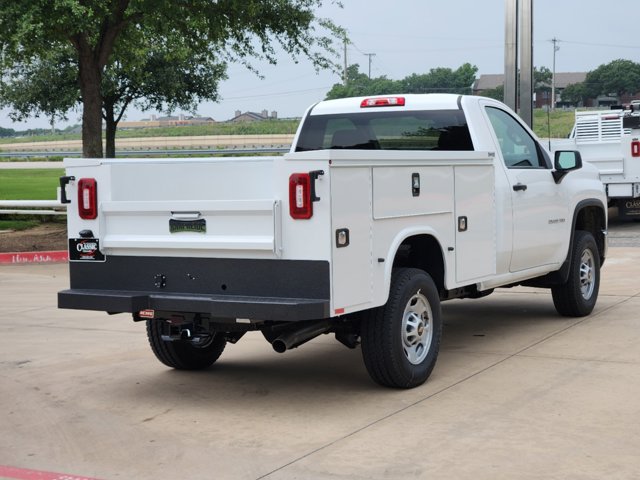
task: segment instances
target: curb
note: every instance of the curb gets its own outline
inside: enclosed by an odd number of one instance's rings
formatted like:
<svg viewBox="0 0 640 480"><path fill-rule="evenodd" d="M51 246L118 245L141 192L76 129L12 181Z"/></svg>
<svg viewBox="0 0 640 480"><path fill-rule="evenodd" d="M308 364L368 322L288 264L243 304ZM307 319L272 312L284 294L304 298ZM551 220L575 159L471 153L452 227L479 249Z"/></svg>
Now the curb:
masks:
<svg viewBox="0 0 640 480"><path fill-rule="evenodd" d="M62 263L68 261L68 251L44 251L42 252L24 252L0 253L0 265L5 264L28 264L51 263Z"/></svg>

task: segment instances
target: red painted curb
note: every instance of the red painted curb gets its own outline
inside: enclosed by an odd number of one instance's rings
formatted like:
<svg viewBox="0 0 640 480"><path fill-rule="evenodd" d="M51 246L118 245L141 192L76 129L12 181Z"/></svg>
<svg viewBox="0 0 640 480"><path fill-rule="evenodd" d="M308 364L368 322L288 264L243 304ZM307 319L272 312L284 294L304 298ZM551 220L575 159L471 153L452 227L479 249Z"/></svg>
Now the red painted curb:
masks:
<svg viewBox="0 0 640 480"><path fill-rule="evenodd" d="M46 252L24 252L0 253L0 264L25 264L48 263L59 263L68 261L68 251L48 251Z"/></svg>
<svg viewBox="0 0 640 480"><path fill-rule="evenodd" d="M93 478L59 473L32 470L0 465L0 477L21 480L98 480Z"/></svg>

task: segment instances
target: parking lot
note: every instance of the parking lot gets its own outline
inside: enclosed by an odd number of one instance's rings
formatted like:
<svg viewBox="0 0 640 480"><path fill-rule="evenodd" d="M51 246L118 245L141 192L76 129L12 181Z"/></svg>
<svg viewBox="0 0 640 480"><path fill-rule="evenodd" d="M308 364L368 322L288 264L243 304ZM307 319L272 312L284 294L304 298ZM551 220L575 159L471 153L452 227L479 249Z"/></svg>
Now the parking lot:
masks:
<svg viewBox="0 0 640 480"><path fill-rule="evenodd" d="M640 477L640 281L640 224L615 221L611 228L609 257L603 269L600 297L594 313L586 318L558 318L547 291L525 288L503 289L481 300L457 300L442 304L445 324L441 354L433 374L424 386L408 391L388 390L372 384L363 366L360 349L348 350L325 335L301 348L279 355L256 333L227 348L213 368L200 372L176 372L161 365L151 353L142 324L134 324L127 315L109 316L99 312L65 311L56 309L56 292L67 287L66 264L0 266L0 465L106 479L410 479L414 478L463 479L635 479Z"/></svg>

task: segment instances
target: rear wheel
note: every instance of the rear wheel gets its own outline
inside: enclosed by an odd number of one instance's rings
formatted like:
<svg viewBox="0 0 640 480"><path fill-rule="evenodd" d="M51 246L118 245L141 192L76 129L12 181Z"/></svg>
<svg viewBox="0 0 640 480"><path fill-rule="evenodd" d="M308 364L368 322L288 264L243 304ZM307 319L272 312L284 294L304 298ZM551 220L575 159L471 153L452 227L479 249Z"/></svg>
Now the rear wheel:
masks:
<svg viewBox="0 0 640 480"><path fill-rule="evenodd" d="M432 278L424 271L411 268L400 268L393 271L388 302L384 306L371 310L361 323L361 338L364 363L372 379L383 386L399 388L411 388L423 384L429 376L435 365L439 349L442 327L439 296Z"/></svg>
<svg viewBox="0 0 640 480"><path fill-rule="evenodd" d="M576 317L586 316L591 313L597 301L600 279L600 261L599 252L594 237L590 232L576 230L575 235L568 280L564 284L552 287L552 294L555 308L560 315Z"/></svg>
<svg viewBox="0 0 640 480"><path fill-rule="evenodd" d="M212 365L221 355L226 345L226 341L222 334L215 333L205 337L199 337L195 340L188 340L190 339L169 341L162 338L163 332L164 320L147 320L146 324L148 337L151 348L156 357L164 364L175 369L190 370L204 369Z"/></svg>

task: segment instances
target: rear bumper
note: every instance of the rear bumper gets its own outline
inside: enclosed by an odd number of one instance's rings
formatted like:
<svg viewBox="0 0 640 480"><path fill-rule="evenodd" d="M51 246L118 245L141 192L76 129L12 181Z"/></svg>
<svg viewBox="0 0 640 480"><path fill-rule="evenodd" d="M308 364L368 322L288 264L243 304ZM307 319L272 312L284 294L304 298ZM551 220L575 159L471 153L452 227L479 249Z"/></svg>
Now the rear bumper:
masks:
<svg viewBox="0 0 640 480"><path fill-rule="evenodd" d="M107 256L106 262L69 262L71 289L58 292L58 308L93 310L133 313L148 309L164 312L185 312L205 314L214 318L244 318L256 320L292 321L328 318L330 314L329 262L322 261L194 258L170 257L143 257Z"/></svg>
<svg viewBox="0 0 640 480"><path fill-rule="evenodd" d="M127 312L133 313L148 309L169 312L191 312L205 314L218 318L246 318L254 320L293 321L327 318L329 314L329 301L321 299L257 297L185 294L162 294L154 292L142 292L99 290L77 290L71 289L58 292L58 308L92 310L122 313Z"/></svg>

